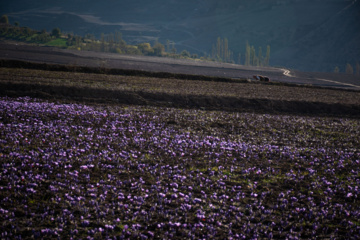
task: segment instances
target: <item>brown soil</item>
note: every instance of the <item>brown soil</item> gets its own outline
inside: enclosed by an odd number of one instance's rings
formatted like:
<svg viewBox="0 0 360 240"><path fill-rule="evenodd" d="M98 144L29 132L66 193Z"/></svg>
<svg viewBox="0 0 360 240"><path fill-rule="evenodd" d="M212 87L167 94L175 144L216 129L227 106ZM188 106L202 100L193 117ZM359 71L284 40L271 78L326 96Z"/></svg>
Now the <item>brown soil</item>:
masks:
<svg viewBox="0 0 360 240"><path fill-rule="evenodd" d="M38 63L57 64L73 66L80 68L87 67L102 68L132 71L145 71L153 73L163 73L181 75L197 75L221 78L251 79L253 75L261 75L270 77L271 81L275 82L326 87L342 88L360 90L360 81L359 76L345 74L323 73L311 73L291 70L291 76L284 76L284 69L269 67L257 67L215 62L199 61L184 59L175 59L160 57L140 56L130 55L132 56L107 53L61 49L53 47L44 47L5 41L0 41L0 59L27 61Z"/></svg>
<svg viewBox="0 0 360 240"><path fill-rule="evenodd" d="M80 67L75 67L60 65L39 64L15 61L1 61L1 66L10 65L15 68L0 68L0 95L5 96L28 96L47 99L74 100L82 102L113 103L160 106L184 108L196 108L212 110L241 111L267 113L278 113L327 116L347 116L356 117L360 116L360 91L319 88L293 85L257 83L225 78L209 77L198 75L159 73L132 70ZM25 67L28 69L22 69L18 67Z"/></svg>

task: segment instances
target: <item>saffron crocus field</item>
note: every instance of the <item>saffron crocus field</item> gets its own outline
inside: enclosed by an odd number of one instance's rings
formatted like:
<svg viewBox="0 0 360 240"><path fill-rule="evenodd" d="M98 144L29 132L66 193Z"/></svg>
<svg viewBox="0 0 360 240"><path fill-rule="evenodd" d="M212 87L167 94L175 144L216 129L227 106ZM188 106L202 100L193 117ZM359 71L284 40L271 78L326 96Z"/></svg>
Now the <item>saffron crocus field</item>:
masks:
<svg viewBox="0 0 360 240"><path fill-rule="evenodd" d="M50 102L25 97L21 98L0 98L0 224L1 239L55 238L66 239L236 239L360 239L360 119L327 118L186 110L171 108L66 104Z"/></svg>

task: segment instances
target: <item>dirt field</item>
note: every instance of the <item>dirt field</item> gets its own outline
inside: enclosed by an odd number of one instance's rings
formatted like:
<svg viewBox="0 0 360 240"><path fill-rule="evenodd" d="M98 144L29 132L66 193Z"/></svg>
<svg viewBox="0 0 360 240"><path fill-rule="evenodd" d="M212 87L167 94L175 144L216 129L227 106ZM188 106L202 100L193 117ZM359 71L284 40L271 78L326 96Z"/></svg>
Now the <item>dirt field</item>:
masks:
<svg viewBox="0 0 360 240"><path fill-rule="evenodd" d="M360 77L352 75L327 73L310 73L291 70L287 76L283 74L287 69L269 67L265 68L213 62L209 62L181 59L173 59L157 57L139 56L131 56L107 53L68 50L49 47L42 47L16 43L11 43L2 41L0 44L0 59L10 59L43 63L66 64L64 65L95 67L100 67L149 71L154 72L164 72L180 74L185 74L244 79L252 78L253 75L262 75L270 77L271 81L307 85L352 89L360 90Z"/></svg>
<svg viewBox="0 0 360 240"><path fill-rule="evenodd" d="M238 79L199 75L111 68L105 66L65 65L67 60L82 59L87 63L100 59L78 58L63 52L57 60L53 54L41 54L36 51L35 55L63 62L59 64L0 59L0 223L0 239L246 239L360 239L360 225L359 189L360 173L360 92L356 90L322 88L278 83L261 83Z"/></svg>
<svg viewBox="0 0 360 240"><path fill-rule="evenodd" d="M70 71L56 71L13 68L0 68L0 83L1 87L0 94L4 96L28 96L40 98L84 102L122 104L145 105L215 110L238 111L268 113L302 114L324 116L347 116L356 117L360 116L360 91L318 88L288 85L270 84L218 78L207 78L198 80L190 79L180 79L164 77L130 76L107 74L82 73ZM45 67L54 68L55 66L46 65Z"/></svg>

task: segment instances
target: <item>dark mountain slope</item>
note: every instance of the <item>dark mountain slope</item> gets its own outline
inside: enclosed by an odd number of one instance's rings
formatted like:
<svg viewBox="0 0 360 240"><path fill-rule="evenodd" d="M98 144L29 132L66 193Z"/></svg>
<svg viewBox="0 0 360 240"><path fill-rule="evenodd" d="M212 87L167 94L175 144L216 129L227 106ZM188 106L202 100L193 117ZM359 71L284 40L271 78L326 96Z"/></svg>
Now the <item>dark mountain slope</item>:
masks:
<svg viewBox="0 0 360 240"><path fill-rule="evenodd" d="M339 66L344 71L345 63L349 63L353 64L357 61L360 61L360 35L358 30L360 26L360 1L354 1L353 4L346 7L323 22L309 31L305 31L303 35L298 35L290 45L277 52L274 57L274 62L280 64L288 59L292 59L291 63L287 66L299 69L306 70L315 71L319 69L327 71L332 71L335 66Z"/></svg>
<svg viewBox="0 0 360 240"><path fill-rule="evenodd" d="M230 48L234 53L236 62L238 53L242 54L242 63L244 60L245 45L246 41L257 48L261 46L264 53L267 45L271 45L271 64L281 66L297 68L302 70L323 71L330 71L336 66L343 67L347 62L354 63L360 61L359 38L360 34L358 30L360 12L359 1L337 0L246 0L240 1L196 0L170 1L155 0L151 1L143 0L102 1L86 0L61 1L53 2L42 0L34 2L19 0L0 3L0 14L7 14L12 22L17 21L22 25L34 28L50 30L55 27L59 27L64 31L84 35L89 33L99 37L101 33L121 31L125 40L129 43L152 42L158 40L164 44L168 39L174 42L178 51L185 49L202 54L211 52L212 45L216 42L217 37L228 38Z"/></svg>

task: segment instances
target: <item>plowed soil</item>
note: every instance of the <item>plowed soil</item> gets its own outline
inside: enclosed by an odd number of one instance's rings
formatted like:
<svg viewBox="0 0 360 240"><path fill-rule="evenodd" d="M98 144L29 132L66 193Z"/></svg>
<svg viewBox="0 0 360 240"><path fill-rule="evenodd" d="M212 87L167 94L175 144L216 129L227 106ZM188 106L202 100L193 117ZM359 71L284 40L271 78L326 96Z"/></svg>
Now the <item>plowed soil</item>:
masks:
<svg viewBox="0 0 360 240"><path fill-rule="evenodd" d="M308 87L293 85L272 84L248 82L244 80L237 80L222 78L208 78L203 76L189 75L166 75L166 73L153 74L148 72L126 71L119 74L111 74L75 72L74 71L96 71L101 68L89 68L85 69L75 68L68 68L58 65L27 64L20 62L25 67L45 68L49 70L10 68L0 68L0 95L13 97L26 96L56 100L98 103L145 105L186 108L191 108L212 110L239 111L262 113L277 113L326 116L347 116L356 117L360 116L360 92L351 90ZM126 76L127 73L136 76Z"/></svg>

